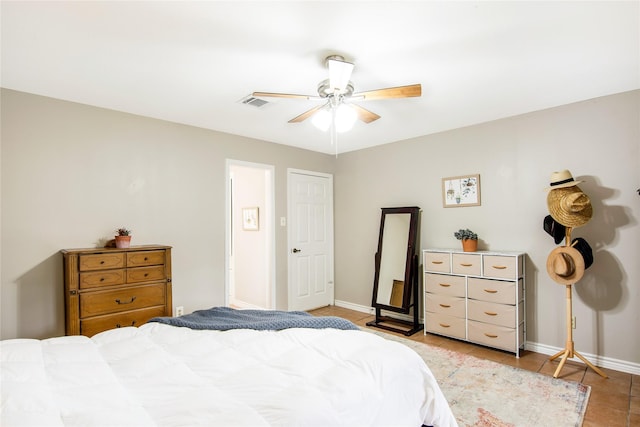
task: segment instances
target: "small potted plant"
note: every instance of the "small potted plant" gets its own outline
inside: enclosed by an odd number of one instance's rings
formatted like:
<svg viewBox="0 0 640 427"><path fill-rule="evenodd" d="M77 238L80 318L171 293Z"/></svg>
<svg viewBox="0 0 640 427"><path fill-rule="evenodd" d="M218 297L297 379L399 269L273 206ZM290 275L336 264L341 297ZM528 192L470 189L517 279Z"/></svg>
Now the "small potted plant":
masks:
<svg viewBox="0 0 640 427"><path fill-rule="evenodd" d="M118 228L116 231L117 235L115 236L115 240L116 248L126 248L130 247L131 234L131 230L123 227L122 228Z"/></svg>
<svg viewBox="0 0 640 427"><path fill-rule="evenodd" d="M457 239L462 241L463 251L466 252L473 252L477 251L478 235L469 229L461 229L453 234Z"/></svg>

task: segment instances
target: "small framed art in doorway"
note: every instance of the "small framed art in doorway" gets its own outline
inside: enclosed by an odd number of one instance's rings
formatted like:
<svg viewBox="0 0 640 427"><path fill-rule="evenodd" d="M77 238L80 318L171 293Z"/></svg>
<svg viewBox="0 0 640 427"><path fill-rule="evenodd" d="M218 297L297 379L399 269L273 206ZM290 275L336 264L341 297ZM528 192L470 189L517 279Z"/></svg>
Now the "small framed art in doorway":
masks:
<svg viewBox="0 0 640 427"><path fill-rule="evenodd" d="M254 231L259 230L259 207L250 207L242 209L243 219L243 230Z"/></svg>

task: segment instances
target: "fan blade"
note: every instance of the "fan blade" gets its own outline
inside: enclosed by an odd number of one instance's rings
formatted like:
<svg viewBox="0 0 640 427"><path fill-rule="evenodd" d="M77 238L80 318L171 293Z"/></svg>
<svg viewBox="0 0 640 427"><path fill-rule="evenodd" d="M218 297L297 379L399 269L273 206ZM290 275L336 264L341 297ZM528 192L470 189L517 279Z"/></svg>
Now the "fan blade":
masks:
<svg viewBox="0 0 640 427"><path fill-rule="evenodd" d="M271 97L288 98L303 99L307 99L311 100L319 98L318 96L314 96L294 94L281 93L259 92L254 92L253 91L252 96L257 97Z"/></svg>
<svg viewBox="0 0 640 427"><path fill-rule="evenodd" d="M380 118L380 116L356 104L347 104L355 110L360 120L368 124Z"/></svg>
<svg viewBox="0 0 640 427"><path fill-rule="evenodd" d="M363 100L368 100L385 99L394 98L417 97L421 96L421 84L414 84L412 85L402 86L368 91L356 93L353 94L351 98L358 98L362 97Z"/></svg>
<svg viewBox="0 0 640 427"><path fill-rule="evenodd" d="M313 108L301 114L290 120L289 119L289 123L298 123L303 121L310 117L323 108L327 104L323 104Z"/></svg>

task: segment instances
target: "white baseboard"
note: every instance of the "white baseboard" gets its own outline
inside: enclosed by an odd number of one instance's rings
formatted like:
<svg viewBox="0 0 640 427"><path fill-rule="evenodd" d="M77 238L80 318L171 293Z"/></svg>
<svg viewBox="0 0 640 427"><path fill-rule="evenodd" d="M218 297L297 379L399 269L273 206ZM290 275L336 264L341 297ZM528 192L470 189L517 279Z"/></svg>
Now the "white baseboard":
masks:
<svg viewBox="0 0 640 427"><path fill-rule="evenodd" d="M335 306L344 308L364 313L371 314L375 314L375 311L373 307L369 307L348 302L344 301L336 300L334 300L334 304Z"/></svg>
<svg viewBox="0 0 640 427"><path fill-rule="evenodd" d="M599 367L610 369L631 374L640 375L640 364L632 362L580 352L588 361ZM525 342L525 349L534 352L547 355L554 355L564 349L543 344L531 342ZM350 303L350 302L335 300L334 305L356 311L369 314L375 314L375 309L371 307ZM393 315L410 321L413 319L409 316L394 313ZM583 363L578 357L571 360Z"/></svg>
<svg viewBox="0 0 640 427"><path fill-rule="evenodd" d="M640 364L628 361L621 360L602 356L581 352L579 353L586 358L590 362L596 366L603 368L611 369L622 372L638 375L640 374ZM538 353L549 355L554 355L563 350L563 348L556 347L538 343L526 342L525 345L525 349ZM578 357L570 360L582 363L582 362Z"/></svg>

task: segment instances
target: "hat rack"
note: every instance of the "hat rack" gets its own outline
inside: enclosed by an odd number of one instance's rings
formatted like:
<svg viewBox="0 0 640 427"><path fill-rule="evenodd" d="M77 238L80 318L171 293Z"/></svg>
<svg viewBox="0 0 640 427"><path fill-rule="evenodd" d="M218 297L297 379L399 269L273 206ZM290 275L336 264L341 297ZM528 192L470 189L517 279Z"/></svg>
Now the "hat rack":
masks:
<svg viewBox="0 0 640 427"><path fill-rule="evenodd" d="M572 316L572 284L566 284L566 323L567 337L564 349L549 358L551 362L562 355L562 357L553 377L558 378L559 374L564 366L566 361L577 356L580 359L589 367L601 376L607 378L606 374L594 365L583 356L579 352L575 350L573 338ZM565 233L565 246L571 246L571 235L572 227L566 227Z"/></svg>
<svg viewBox="0 0 640 427"><path fill-rule="evenodd" d="M547 204L549 211L553 219L565 227L565 235L564 252L570 252L568 248L572 247L571 233L573 228L584 225L591 219L593 211L589 198L578 186L582 181L574 179L569 170L562 170L551 175L550 185L548 189ZM561 356L560 362L553 376L554 378L558 377L567 360L572 358L577 357L602 377L607 378L606 374L590 362L575 349L573 338L572 287L579 281L584 271L584 266L580 264L581 274L576 276L575 271L576 267L574 259L570 255L573 271L572 276L561 279L551 273L557 273L557 270L550 270L550 261L556 262L552 258L559 249L554 249L547 261L547 270L552 279L558 283L566 286L566 328L567 336L564 349L549 358L550 362Z"/></svg>

